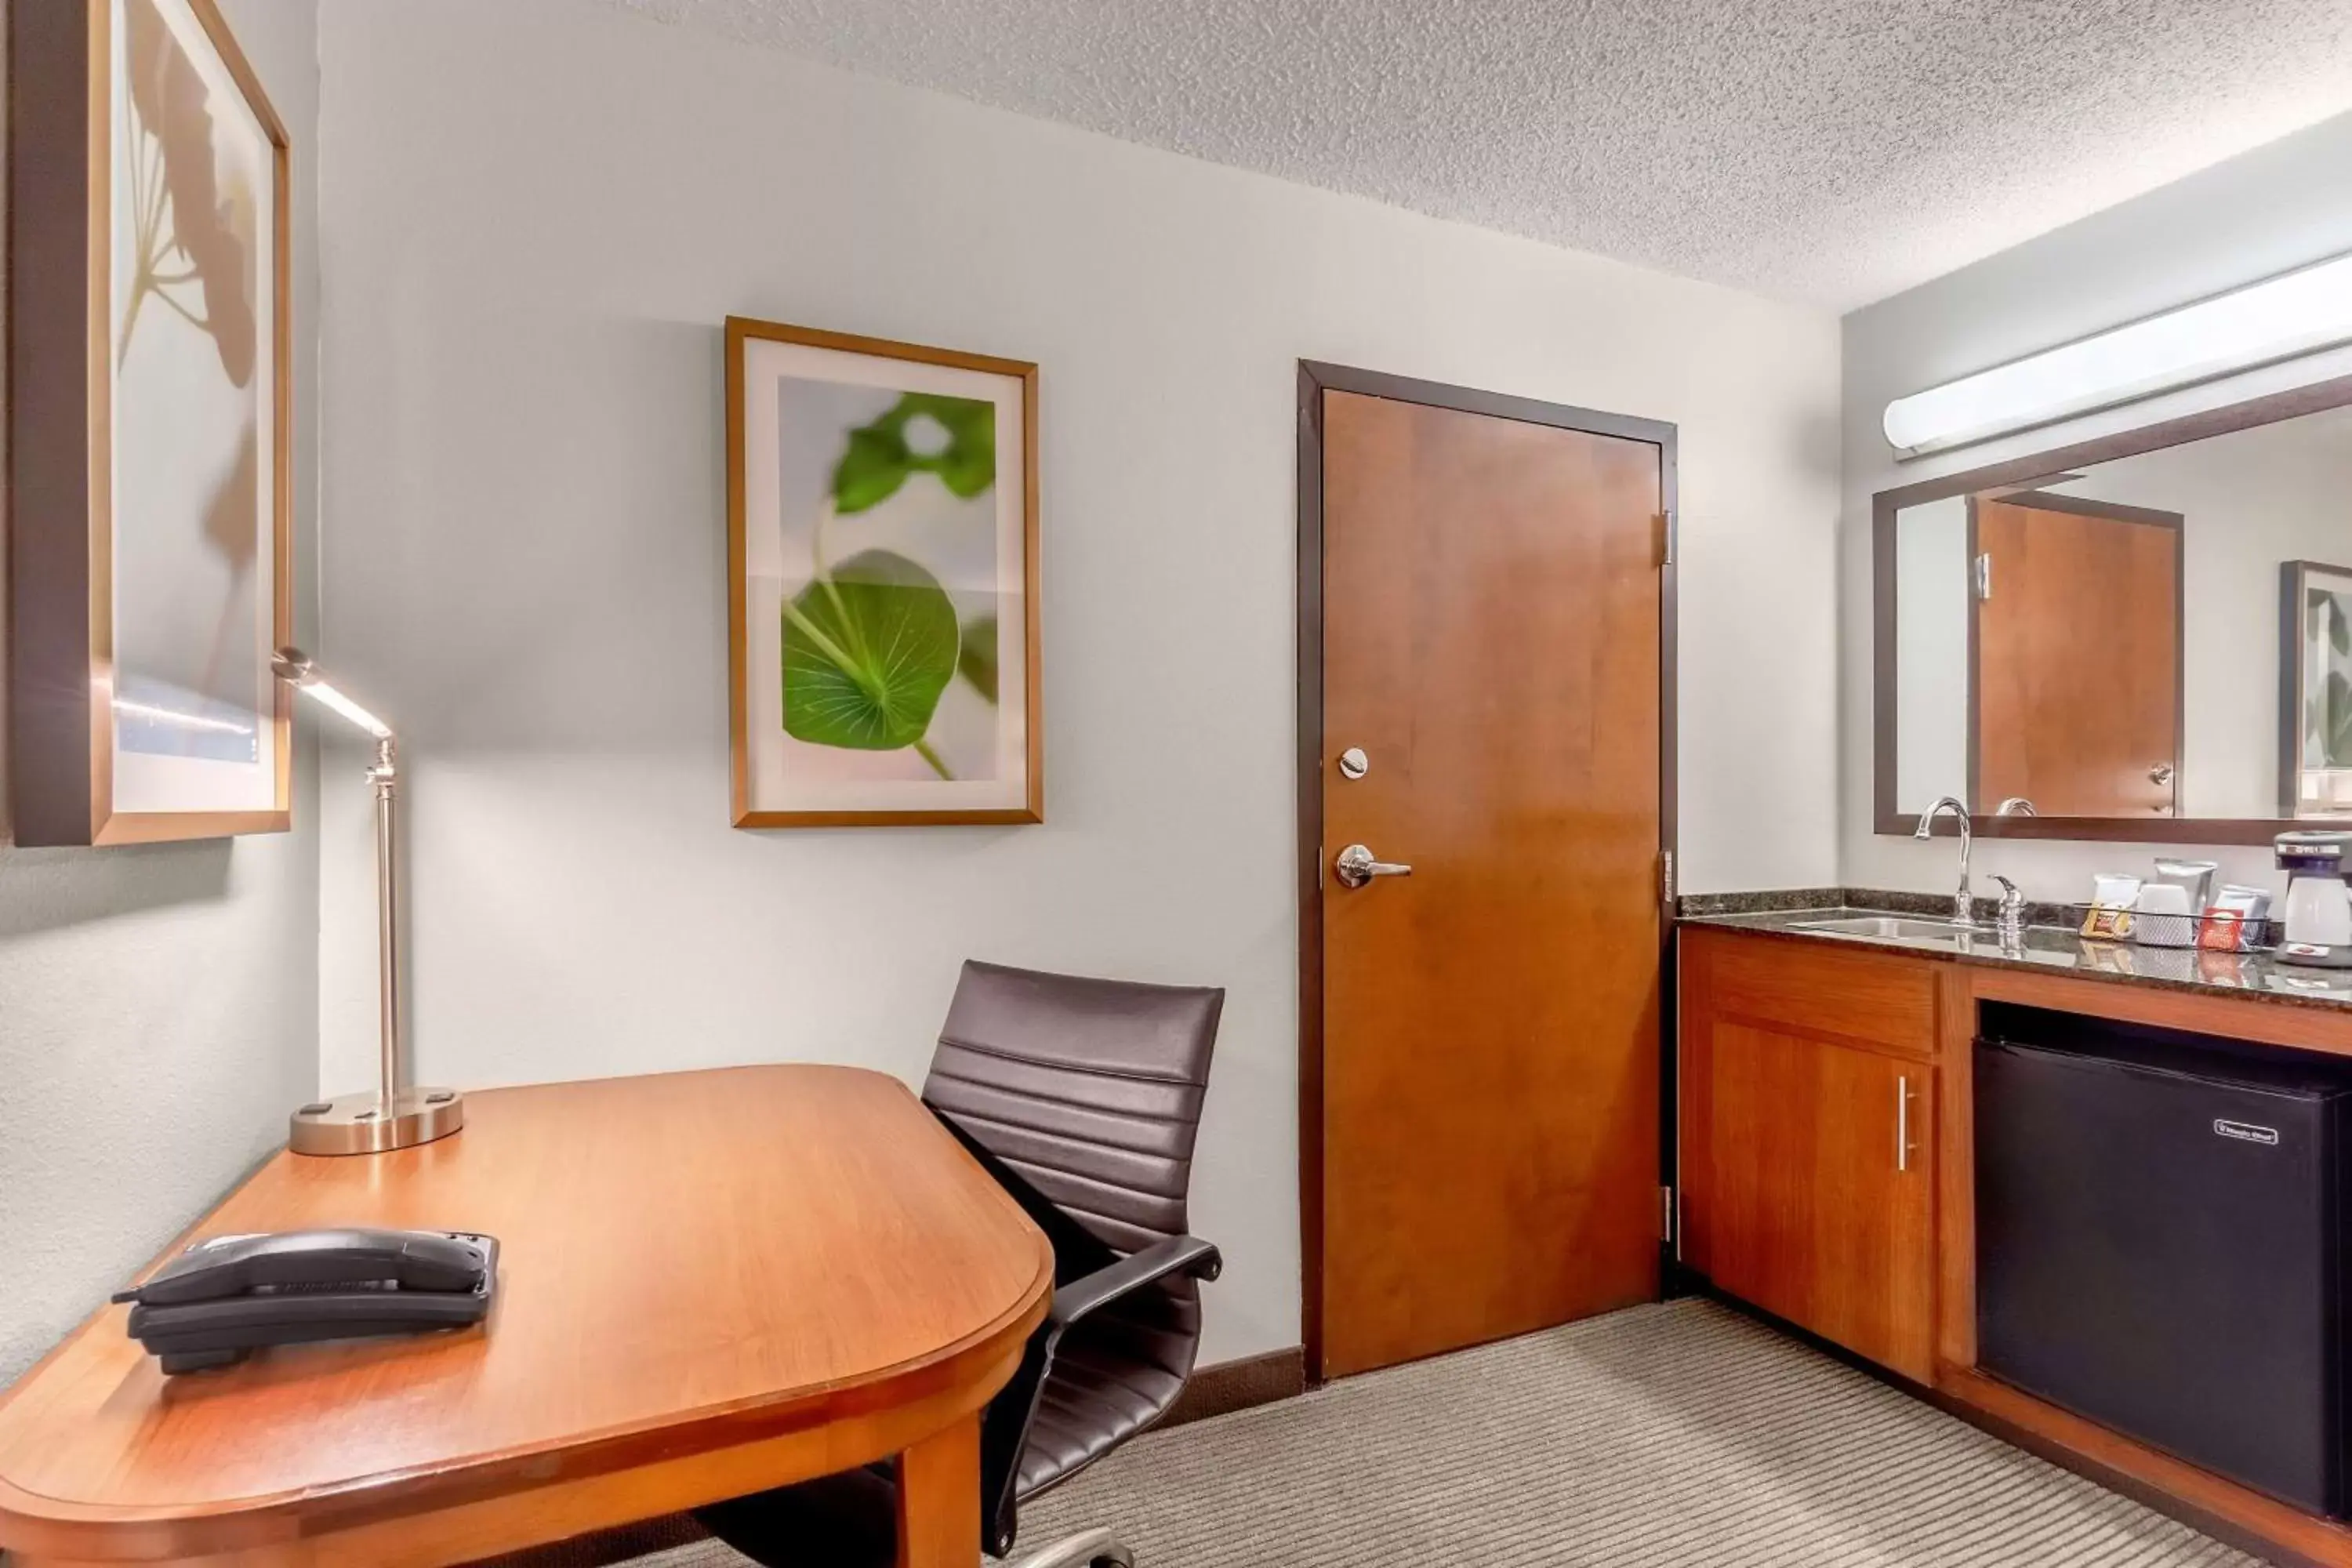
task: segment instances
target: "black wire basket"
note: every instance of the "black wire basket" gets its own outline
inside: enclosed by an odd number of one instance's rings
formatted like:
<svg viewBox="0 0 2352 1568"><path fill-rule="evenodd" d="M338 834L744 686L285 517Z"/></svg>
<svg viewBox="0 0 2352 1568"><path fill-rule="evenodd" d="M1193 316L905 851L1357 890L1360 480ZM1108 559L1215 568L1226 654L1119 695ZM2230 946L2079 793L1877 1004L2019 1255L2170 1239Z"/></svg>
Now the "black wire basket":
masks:
<svg viewBox="0 0 2352 1568"><path fill-rule="evenodd" d="M2127 943L2151 947L2263 953L2273 950L2281 940L2281 922L2269 917L2245 921L2226 947L2207 947L2210 916L2148 912L2079 903L2068 906L2073 914L2072 929L2084 940Z"/></svg>

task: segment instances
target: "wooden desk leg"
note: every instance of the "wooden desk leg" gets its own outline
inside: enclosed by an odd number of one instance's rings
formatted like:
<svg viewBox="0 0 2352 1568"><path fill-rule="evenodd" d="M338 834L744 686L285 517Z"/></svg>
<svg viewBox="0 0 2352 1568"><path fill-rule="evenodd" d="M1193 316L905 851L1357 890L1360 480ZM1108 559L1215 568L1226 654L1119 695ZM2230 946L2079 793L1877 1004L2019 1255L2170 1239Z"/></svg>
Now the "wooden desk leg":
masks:
<svg viewBox="0 0 2352 1568"><path fill-rule="evenodd" d="M980 1558L980 1419L977 1414L961 1420L903 1453L900 1458L898 1568L974 1568Z"/></svg>

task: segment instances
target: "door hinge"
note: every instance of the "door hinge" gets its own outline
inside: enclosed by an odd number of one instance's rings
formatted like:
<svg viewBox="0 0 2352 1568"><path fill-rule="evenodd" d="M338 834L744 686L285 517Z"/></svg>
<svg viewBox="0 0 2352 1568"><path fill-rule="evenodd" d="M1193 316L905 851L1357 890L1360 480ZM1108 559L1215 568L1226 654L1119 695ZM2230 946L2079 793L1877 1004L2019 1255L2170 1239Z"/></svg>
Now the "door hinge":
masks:
<svg viewBox="0 0 2352 1568"><path fill-rule="evenodd" d="M1670 509L1661 514L1661 565L1673 565L1676 563L1677 548L1678 521L1676 512Z"/></svg>
<svg viewBox="0 0 2352 1568"><path fill-rule="evenodd" d="M1989 601L1991 595L1992 559L1989 552L1978 554L1973 564L1973 590L1976 597L1979 602Z"/></svg>
<svg viewBox="0 0 2352 1568"><path fill-rule="evenodd" d="M1673 1186L1662 1184L1659 1189L1661 1202L1659 1240L1664 1244L1672 1244L1675 1238L1675 1193Z"/></svg>
<svg viewBox="0 0 2352 1568"><path fill-rule="evenodd" d="M1660 879L1662 901L1670 908L1675 904L1676 881L1674 848L1668 847L1661 850L1660 860Z"/></svg>

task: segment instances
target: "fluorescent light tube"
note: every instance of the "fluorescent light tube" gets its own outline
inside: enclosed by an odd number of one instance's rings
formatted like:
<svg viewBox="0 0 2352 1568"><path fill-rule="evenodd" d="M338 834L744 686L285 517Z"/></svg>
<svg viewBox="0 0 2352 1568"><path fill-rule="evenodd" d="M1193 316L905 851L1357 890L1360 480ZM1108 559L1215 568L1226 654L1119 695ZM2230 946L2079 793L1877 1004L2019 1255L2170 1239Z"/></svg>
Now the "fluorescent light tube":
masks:
<svg viewBox="0 0 2352 1568"><path fill-rule="evenodd" d="M299 649L289 647L278 649L272 658L272 669L275 674L381 742L393 739L390 727L319 676L311 660Z"/></svg>
<svg viewBox="0 0 2352 1568"><path fill-rule="evenodd" d="M2291 272L1895 400L1885 411L1883 426L1889 444L1906 456L1958 446L2094 412L2352 341L2352 255Z"/></svg>
<svg viewBox="0 0 2352 1568"><path fill-rule="evenodd" d="M299 684L298 689L379 740L391 738L393 732L388 726L331 685L322 680L313 679Z"/></svg>

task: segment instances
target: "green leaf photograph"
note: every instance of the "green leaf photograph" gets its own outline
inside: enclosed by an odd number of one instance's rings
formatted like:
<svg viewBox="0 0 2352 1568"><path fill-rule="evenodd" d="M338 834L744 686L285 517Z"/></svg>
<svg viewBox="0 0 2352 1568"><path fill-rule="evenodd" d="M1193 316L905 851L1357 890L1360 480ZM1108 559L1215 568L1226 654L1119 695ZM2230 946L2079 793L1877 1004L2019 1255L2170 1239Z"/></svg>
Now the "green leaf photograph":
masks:
<svg viewBox="0 0 2352 1568"><path fill-rule="evenodd" d="M2352 769L2352 591L2311 584L2305 589L2303 766L2314 770Z"/></svg>
<svg viewBox="0 0 2352 1568"><path fill-rule="evenodd" d="M741 826L882 825L894 820L1030 822L1041 816L1030 660L1036 476L1029 470L1034 414L1034 366L733 319L729 322L731 537L735 540L737 823Z"/></svg>
<svg viewBox="0 0 2352 1568"><path fill-rule="evenodd" d="M980 496L995 481L994 405L976 400L907 393L881 418L848 433L847 446L833 474L835 510L844 515L863 511L894 496L910 477L922 472L936 475L952 495L965 499Z"/></svg>
<svg viewBox="0 0 2352 1568"><path fill-rule="evenodd" d="M788 734L813 743L877 752L915 747L941 776L951 776L922 742L942 691L957 668L961 635L952 603L934 577L916 563L890 552L872 551L854 557L811 584L785 606L782 642L783 725Z"/></svg>

